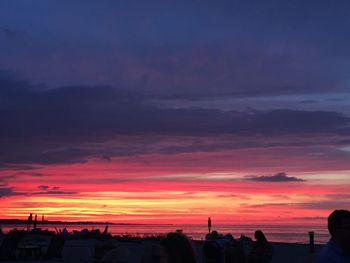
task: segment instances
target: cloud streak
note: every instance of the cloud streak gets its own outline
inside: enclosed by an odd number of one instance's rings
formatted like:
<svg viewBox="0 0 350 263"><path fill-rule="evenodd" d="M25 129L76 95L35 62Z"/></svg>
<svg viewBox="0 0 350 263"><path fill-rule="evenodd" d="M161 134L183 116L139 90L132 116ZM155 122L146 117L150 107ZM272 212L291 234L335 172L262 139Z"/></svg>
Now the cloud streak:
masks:
<svg viewBox="0 0 350 263"><path fill-rule="evenodd" d="M8 197L12 196L21 195L21 193L19 193L13 190L13 188L9 187L5 186L7 185L1 185L0 183L0 198L4 197Z"/></svg>
<svg viewBox="0 0 350 263"><path fill-rule="evenodd" d="M168 139L186 137L193 137L195 141L203 141L203 137L217 138L215 143L184 145L180 142L156 150L160 153L172 153L198 151L226 150L241 147L251 147L255 144L262 144L262 138L274 136L279 144L289 144L295 141L295 137L323 137L323 143L327 143L327 137L333 140L333 136L346 137L349 132L350 118L337 112L292 110L280 109L273 110L225 111L210 109L187 108L169 109L158 107L149 102L147 96L131 92L126 92L108 87L65 87L52 89L20 80L16 80L8 76L3 76L0 80L0 119L2 126L0 133L2 144L0 155L3 165L7 163L38 163L42 164L65 163L84 163L89 156L107 156L106 160L121 153L125 155L147 153L149 146L161 136ZM220 143L220 136L236 136L235 143ZM112 141L119 146L106 150L96 145ZM120 145L130 141L130 145L121 150ZM291 137L282 143L279 138L284 136ZM244 138L251 137L250 142L243 143ZM133 138L142 138L132 145ZM117 139L126 137L130 136L127 141ZM273 140L270 145L274 144Z"/></svg>
<svg viewBox="0 0 350 263"><path fill-rule="evenodd" d="M286 173L282 172L281 172L274 175L268 176L269 175L257 176L245 176L246 180L258 182L277 182L275 183L284 182L302 182L306 181L300 178L289 176Z"/></svg>

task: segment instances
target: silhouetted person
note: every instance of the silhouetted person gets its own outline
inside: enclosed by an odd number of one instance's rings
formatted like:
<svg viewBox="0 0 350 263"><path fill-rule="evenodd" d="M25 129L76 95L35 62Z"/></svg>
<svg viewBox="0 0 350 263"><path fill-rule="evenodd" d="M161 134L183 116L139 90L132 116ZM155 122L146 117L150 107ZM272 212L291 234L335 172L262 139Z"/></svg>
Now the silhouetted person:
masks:
<svg viewBox="0 0 350 263"><path fill-rule="evenodd" d="M212 218L208 217L208 231L210 235L211 231L211 225L212 227L211 219Z"/></svg>
<svg viewBox="0 0 350 263"><path fill-rule="evenodd" d="M27 229L29 232L30 228L30 227L33 221L33 217L31 212L27 220Z"/></svg>
<svg viewBox="0 0 350 263"><path fill-rule="evenodd" d="M225 238L228 239L228 240L225 245L225 263L244 263L245 261L245 257L243 245L240 241L235 240L232 235L226 235Z"/></svg>
<svg viewBox="0 0 350 263"><path fill-rule="evenodd" d="M160 263L197 263L196 254L192 242L184 235L180 233L176 232L172 232L167 234L160 242L161 248L161 258Z"/></svg>
<svg viewBox="0 0 350 263"><path fill-rule="evenodd" d="M207 263L223 263L224 261L225 254L224 253L225 245L228 240L223 238L223 236L218 234L218 232L214 230L209 234L206 235L206 240L203 246L203 252Z"/></svg>
<svg viewBox="0 0 350 263"><path fill-rule="evenodd" d="M108 225L106 225L102 234L103 235L107 235L108 233Z"/></svg>
<svg viewBox="0 0 350 263"><path fill-rule="evenodd" d="M350 211L346 210L335 210L329 215L328 220L328 228L331 238L324 248L321 251L316 259L316 263L350 263Z"/></svg>
<svg viewBox="0 0 350 263"><path fill-rule="evenodd" d="M268 241L267 240L264 234L261 230L256 230L254 236L256 240L249 256L249 263L266 263L271 262L272 258L272 248Z"/></svg>
<svg viewBox="0 0 350 263"><path fill-rule="evenodd" d="M36 229L37 227L37 214L35 214L34 221L34 227L32 228Z"/></svg>

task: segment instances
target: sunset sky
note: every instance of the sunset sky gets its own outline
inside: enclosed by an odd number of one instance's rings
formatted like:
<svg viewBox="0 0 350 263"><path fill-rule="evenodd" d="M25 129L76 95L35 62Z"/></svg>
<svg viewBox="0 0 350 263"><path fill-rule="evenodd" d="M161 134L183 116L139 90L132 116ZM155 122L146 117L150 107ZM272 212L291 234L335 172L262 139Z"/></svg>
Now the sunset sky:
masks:
<svg viewBox="0 0 350 263"><path fill-rule="evenodd" d="M141 223L206 223L208 216L220 223L272 222L310 224L324 222L330 211L339 208L350 209L350 2L346 0L298 0L292 1L270 0L148 0L100 0L0 0L0 200L1 218L26 218L29 213L45 214L48 220L132 222Z"/></svg>

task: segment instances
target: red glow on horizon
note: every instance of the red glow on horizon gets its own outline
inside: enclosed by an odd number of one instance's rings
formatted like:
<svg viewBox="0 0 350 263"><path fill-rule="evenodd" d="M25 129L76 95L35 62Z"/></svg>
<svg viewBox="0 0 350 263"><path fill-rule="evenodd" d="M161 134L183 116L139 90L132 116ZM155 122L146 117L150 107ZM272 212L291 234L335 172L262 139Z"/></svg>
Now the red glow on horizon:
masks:
<svg viewBox="0 0 350 263"><path fill-rule="evenodd" d="M289 223L293 222L306 223L318 222L328 215L330 211L347 203L339 201L338 196L348 194L349 184L346 180L346 171L336 170L332 172L311 172L295 171L288 174L290 177L301 178L306 181L274 182L261 182L250 180L248 175L260 175L257 170L268 169L260 166L238 170L243 165L236 162L231 163L227 160L209 161L200 167L196 162L196 158L204 158L205 152L191 155L184 154L169 156L147 156L136 159L119 158L108 161L92 159L87 163L80 164L40 166L34 171L17 171L9 170L2 172L10 178L5 182L11 186L12 194L2 197L1 207L3 218L26 218L29 213L45 214L47 219L67 221L104 221L128 223L199 223L209 216L222 223L277 222ZM213 155L225 155L225 153L216 153ZM32 175L39 172L40 176Z"/></svg>

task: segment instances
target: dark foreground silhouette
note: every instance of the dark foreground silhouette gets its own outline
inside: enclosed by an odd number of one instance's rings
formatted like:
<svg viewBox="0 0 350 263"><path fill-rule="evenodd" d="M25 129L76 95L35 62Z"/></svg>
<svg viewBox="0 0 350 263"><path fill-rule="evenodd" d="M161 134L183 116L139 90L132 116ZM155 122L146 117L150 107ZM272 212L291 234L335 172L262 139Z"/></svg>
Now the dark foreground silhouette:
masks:
<svg viewBox="0 0 350 263"><path fill-rule="evenodd" d="M350 211L346 210L335 210L329 215L328 220L328 228L331 238L324 248L322 250L316 259L316 263L350 263Z"/></svg>

